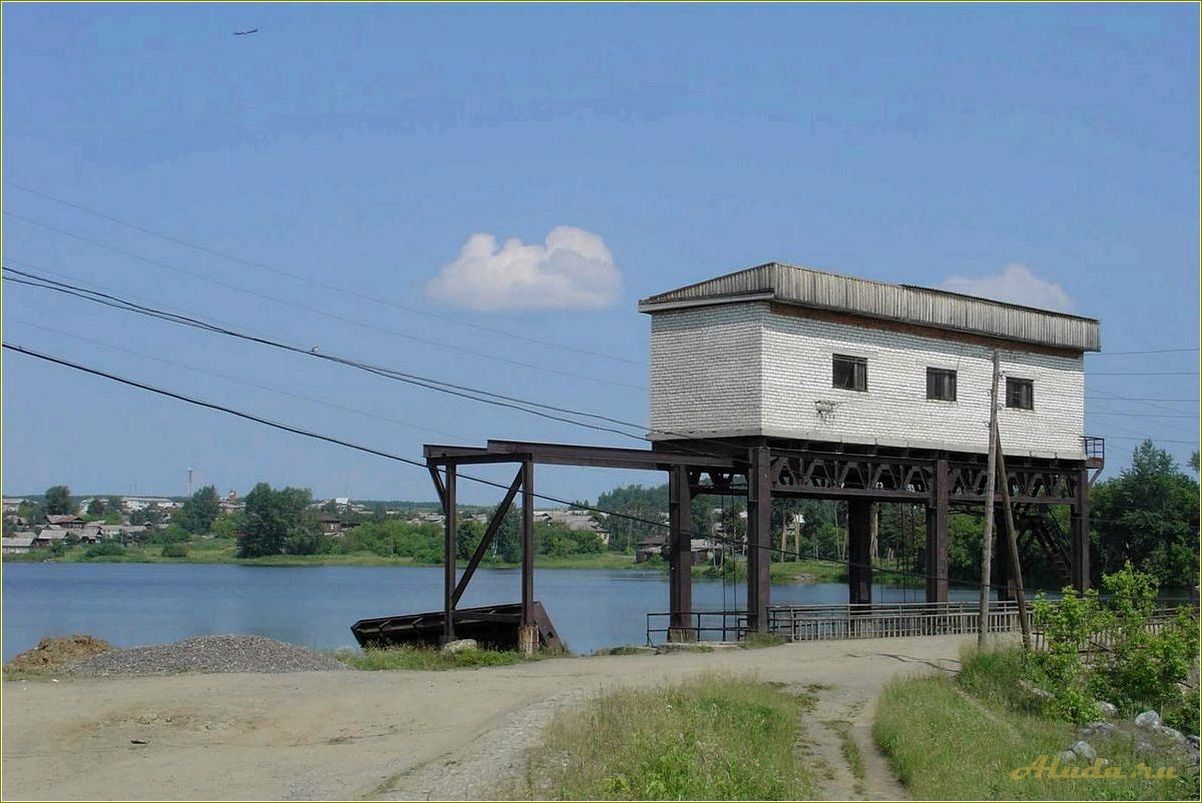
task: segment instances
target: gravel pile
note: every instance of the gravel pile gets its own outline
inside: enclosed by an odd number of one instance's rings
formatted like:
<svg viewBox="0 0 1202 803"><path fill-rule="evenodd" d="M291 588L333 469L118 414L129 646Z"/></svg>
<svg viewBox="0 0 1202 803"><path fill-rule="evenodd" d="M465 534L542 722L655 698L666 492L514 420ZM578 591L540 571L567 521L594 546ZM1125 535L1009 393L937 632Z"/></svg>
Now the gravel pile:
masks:
<svg viewBox="0 0 1202 803"><path fill-rule="evenodd" d="M242 672L277 673L312 671L343 670L348 668L332 657L268 638L250 635L208 635L185 639L174 643L108 651L74 663L67 668L70 672L84 674L129 674L214 673Z"/></svg>

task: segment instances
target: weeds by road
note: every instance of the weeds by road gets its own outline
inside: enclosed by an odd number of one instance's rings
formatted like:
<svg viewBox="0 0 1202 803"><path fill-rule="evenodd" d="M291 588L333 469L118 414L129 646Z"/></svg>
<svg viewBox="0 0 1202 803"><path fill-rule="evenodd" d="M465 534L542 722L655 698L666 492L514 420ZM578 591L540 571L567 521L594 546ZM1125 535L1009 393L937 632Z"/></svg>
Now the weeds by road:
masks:
<svg viewBox="0 0 1202 803"><path fill-rule="evenodd" d="M525 787L517 796L537 798L632 800L647 799L797 799L812 796L814 783L795 746L802 729L802 712L813 697L791 693L775 685L739 677L705 676L678 686L618 691L556 715L528 764Z"/></svg>

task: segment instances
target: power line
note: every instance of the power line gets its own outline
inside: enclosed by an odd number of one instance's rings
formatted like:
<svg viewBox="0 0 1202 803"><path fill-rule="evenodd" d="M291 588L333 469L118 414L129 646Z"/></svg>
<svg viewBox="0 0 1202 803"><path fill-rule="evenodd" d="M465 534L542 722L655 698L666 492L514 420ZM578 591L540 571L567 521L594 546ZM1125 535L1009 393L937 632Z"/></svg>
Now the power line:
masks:
<svg viewBox="0 0 1202 803"><path fill-rule="evenodd" d="M1142 402L1159 402L1182 403L1199 403L1199 399L1179 398L1145 397L1131 397L1114 395L1095 390L1087 390L1087 393L1093 393L1101 395L1104 399L1108 400Z"/></svg>
<svg viewBox="0 0 1202 803"><path fill-rule="evenodd" d="M185 315L171 313L146 305L135 304L118 296L46 278L30 272L6 267L9 272L35 280L30 281L5 275L3 280L58 292L121 310L269 346L305 356L315 357L397 381L470 400L507 408L553 420L643 441L651 440L645 436L610 427L593 424L545 412L550 411L608 422L618 426L641 429L704 443L710 439L694 439L691 435L665 430L646 428L639 424L596 413L555 406L495 393L475 387L451 383L330 354L316 352L261 336L251 335ZM682 447L683 451L706 455L695 447ZM1160 438L1162 442L1193 443ZM724 448L729 445L716 442Z"/></svg>
<svg viewBox="0 0 1202 803"><path fill-rule="evenodd" d="M502 329L468 321L391 301L376 295L362 293L318 280L268 264L248 259L155 230L6 179L2 183L22 191L186 248L240 264L264 270L310 284L327 291L401 310L433 319L449 322L465 327L568 352L640 366L646 366L642 361L519 334Z"/></svg>
<svg viewBox="0 0 1202 803"><path fill-rule="evenodd" d="M634 390L646 390L645 386L627 383L536 364L492 354L430 338L413 335L361 320L336 314L317 307L291 301L266 293L235 284L149 257L39 221L4 210L4 215L157 267L229 290L362 328L399 338L534 370Z"/></svg>
<svg viewBox="0 0 1202 803"><path fill-rule="evenodd" d="M276 429L428 470L427 463L273 420L213 402L207 401L144 383L47 354L19 345L3 342L3 348L54 364L76 370L165 397L267 426ZM536 492L531 495L538 499L670 530L670 525L663 522L608 510ZM746 548L754 548L771 553L808 559L810 556L769 545L748 544ZM458 473L460 478L507 491L509 485L466 474ZM889 574L927 578L927 574L873 567L875 571ZM854 567L869 565L856 562L817 557L818 561ZM954 584L976 587L980 584L936 575L933 579L944 580ZM690 528L682 531L684 535L693 536L703 535ZM733 543L733 540L710 534L711 539Z"/></svg>
<svg viewBox="0 0 1202 803"><path fill-rule="evenodd" d="M1199 376L1199 371L1154 371L1152 372L1090 372L1089 376Z"/></svg>
<svg viewBox="0 0 1202 803"><path fill-rule="evenodd" d="M513 409L549 419L641 440L646 438L611 427L601 426L558 416L543 411L548 410L608 421L632 427L642 426L596 414L557 407L396 370L324 352L320 352L223 327L195 318L133 303L114 295L82 288L17 269L6 267L5 271L32 278L35 282L4 274L4 281L50 290L97 303L116 309L211 332L354 368L386 378L471 400ZM524 405L542 410L530 409Z"/></svg>
<svg viewBox="0 0 1202 803"><path fill-rule="evenodd" d="M91 338L71 333L18 318L10 318L10 321L51 333L63 336L173 367L224 380L236 384L358 415L407 428L453 438L462 437L457 434L416 424L363 410L308 396L294 393L270 386L244 380L232 375L212 371L177 361L167 359Z"/></svg>
<svg viewBox="0 0 1202 803"><path fill-rule="evenodd" d="M1091 410L1086 412L1089 415L1114 416L1120 416L1146 418L1159 418L1199 420L1198 415L1180 414L1145 413L1124 411Z"/></svg>
<svg viewBox="0 0 1202 803"><path fill-rule="evenodd" d="M516 410L545 418L643 441L651 441L646 435L632 433L612 427L588 423L544 412L548 411L587 418L621 426L646 431L645 425L601 414L537 402L461 384L452 383L285 343L263 336L252 335L187 315L169 312L147 305L137 304L114 294L93 290L6 266L7 272L28 278L22 279L4 274L3 280L46 290L50 290L120 310L280 349L304 356L313 357L354 368L386 378L467 399ZM694 440L699 443L712 442L727 449L730 445L669 430L651 430L669 436ZM680 450L703 455L708 453L694 447L681 445Z"/></svg>
<svg viewBox="0 0 1202 803"><path fill-rule="evenodd" d="M1101 356L1119 356L1150 355L1176 353L1187 353L1198 352L1199 348L1160 348L1144 350L1118 351L1096 352L1090 353L1086 356L1094 357Z"/></svg>

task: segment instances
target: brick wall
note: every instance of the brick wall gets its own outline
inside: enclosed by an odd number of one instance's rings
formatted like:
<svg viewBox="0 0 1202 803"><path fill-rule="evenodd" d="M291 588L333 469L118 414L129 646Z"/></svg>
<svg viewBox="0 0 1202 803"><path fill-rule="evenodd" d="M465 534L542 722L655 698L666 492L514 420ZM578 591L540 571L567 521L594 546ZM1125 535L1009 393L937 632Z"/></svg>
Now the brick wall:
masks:
<svg viewBox="0 0 1202 803"><path fill-rule="evenodd" d="M944 448L957 451L982 451L986 449L991 348L945 339L772 313L767 303L751 302L656 313L652 322L651 424L653 429L718 433L762 433L770 436ZM1034 410L1001 409L998 415L1006 453L1081 458L1084 414L1084 359L1002 351L1002 374L1034 380ZM832 355L836 353L865 357L868 367L868 392L832 388ZM957 371L957 398L954 402L926 400L926 367L950 369ZM1004 377L998 396L1004 400Z"/></svg>

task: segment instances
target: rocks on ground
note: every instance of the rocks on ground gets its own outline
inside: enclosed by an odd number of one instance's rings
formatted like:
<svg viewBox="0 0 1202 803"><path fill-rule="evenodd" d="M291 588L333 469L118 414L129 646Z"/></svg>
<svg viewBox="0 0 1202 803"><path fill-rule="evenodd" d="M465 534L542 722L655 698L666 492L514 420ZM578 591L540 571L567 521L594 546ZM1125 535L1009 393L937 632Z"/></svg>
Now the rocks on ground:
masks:
<svg viewBox="0 0 1202 803"><path fill-rule="evenodd" d="M42 638L36 646L15 656L8 666L21 671L36 671L56 668L113 649L112 645L100 639L85 634L74 634L69 636Z"/></svg>
<svg viewBox="0 0 1202 803"><path fill-rule="evenodd" d="M461 653L467 651L478 649L478 642L474 639L467 638L450 641L442 646L441 651L443 654L452 655Z"/></svg>
<svg viewBox="0 0 1202 803"><path fill-rule="evenodd" d="M278 673L313 671L346 670L346 666L330 656L264 637L251 635L205 635L186 639L172 643L108 651L71 663L64 669L73 673L94 675L123 674L225 673L231 672Z"/></svg>
<svg viewBox="0 0 1202 803"><path fill-rule="evenodd" d="M1161 719L1158 713L1152 709L1141 713L1135 717L1134 722L1139 727L1154 730L1161 726Z"/></svg>

